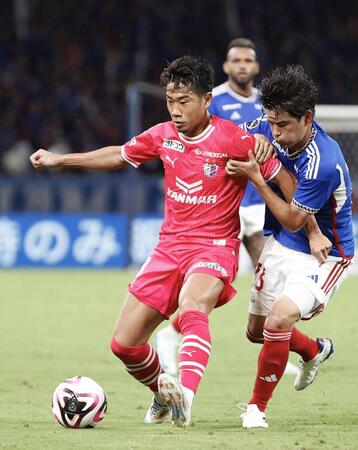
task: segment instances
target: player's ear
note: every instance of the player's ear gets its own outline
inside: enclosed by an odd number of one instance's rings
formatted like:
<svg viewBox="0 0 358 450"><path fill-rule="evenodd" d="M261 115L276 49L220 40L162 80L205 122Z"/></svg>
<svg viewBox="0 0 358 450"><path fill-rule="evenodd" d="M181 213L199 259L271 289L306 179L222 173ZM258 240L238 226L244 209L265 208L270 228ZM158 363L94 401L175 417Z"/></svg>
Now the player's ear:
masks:
<svg viewBox="0 0 358 450"><path fill-rule="evenodd" d="M227 75L229 74L228 69L228 63L229 62L225 61L222 66L223 70L223 72Z"/></svg>
<svg viewBox="0 0 358 450"><path fill-rule="evenodd" d="M304 117L305 121L305 125L307 125L311 123L313 121L314 115L312 110L307 110L305 113Z"/></svg>
<svg viewBox="0 0 358 450"><path fill-rule="evenodd" d="M260 66L259 62L256 62L255 76L256 75L258 75L260 71Z"/></svg>
<svg viewBox="0 0 358 450"><path fill-rule="evenodd" d="M206 93L204 97L205 107L208 108L209 108L210 105L212 100L212 92L207 92L209 93Z"/></svg>

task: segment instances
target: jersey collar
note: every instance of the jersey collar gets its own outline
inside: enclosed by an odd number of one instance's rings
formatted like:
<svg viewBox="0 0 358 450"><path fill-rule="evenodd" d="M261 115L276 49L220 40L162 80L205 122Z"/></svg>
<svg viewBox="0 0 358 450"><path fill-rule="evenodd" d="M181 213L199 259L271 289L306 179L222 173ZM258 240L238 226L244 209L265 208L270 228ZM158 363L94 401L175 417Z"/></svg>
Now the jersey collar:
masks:
<svg viewBox="0 0 358 450"><path fill-rule="evenodd" d="M178 133L181 140L186 143L191 144L196 144L205 140L209 137L214 130L216 128L215 127L210 120L210 122L208 125L199 135L192 137L185 136L183 133L179 132Z"/></svg>
<svg viewBox="0 0 358 450"><path fill-rule="evenodd" d="M286 154L287 154L288 159L293 160L298 158L307 148L312 142L315 138L317 134L317 130L313 127L312 126L312 131L309 139L303 148L300 149L295 152L290 154L288 152L288 148L284 149Z"/></svg>

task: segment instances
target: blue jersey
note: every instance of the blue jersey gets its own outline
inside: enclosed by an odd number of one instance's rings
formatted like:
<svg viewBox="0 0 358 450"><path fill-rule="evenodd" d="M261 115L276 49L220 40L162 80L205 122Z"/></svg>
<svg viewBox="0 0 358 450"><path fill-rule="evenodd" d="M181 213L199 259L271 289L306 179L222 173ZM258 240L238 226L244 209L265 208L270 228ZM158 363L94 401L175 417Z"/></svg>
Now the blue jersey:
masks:
<svg viewBox="0 0 358 450"><path fill-rule="evenodd" d="M209 113L231 121L237 124L241 124L252 120L262 115L262 109L261 104L258 98L258 90L254 88L250 97L244 97L238 94L230 88L229 83L226 82L213 89L213 98L209 109ZM247 206L264 203L262 198L252 184L250 181L247 185L244 196L241 203L241 206Z"/></svg>
<svg viewBox="0 0 358 450"><path fill-rule="evenodd" d="M276 149L278 157L284 166L297 177L298 184L292 203L298 208L313 214L322 232L332 243L332 249L329 255L350 258L354 255L354 242L351 205L352 190L348 167L339 146L333 139L329 137L317 123L313 122L312 136L307 145L299 154L289 156L273 138L270 125L265 115L260 118L244 125L244 129L252 133L260 133L266 135L271 141ZM270 220L265 226L282 245L301 252L310 253L309 243L304 228L294 233L287 231L275 221Z"/></svg>

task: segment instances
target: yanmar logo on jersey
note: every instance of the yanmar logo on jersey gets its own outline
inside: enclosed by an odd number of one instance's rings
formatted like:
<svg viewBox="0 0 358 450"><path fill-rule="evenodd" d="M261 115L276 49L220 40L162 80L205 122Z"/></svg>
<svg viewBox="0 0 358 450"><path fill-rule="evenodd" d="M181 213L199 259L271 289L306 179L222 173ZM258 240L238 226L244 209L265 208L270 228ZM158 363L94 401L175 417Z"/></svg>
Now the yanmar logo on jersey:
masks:
<svg viewBox="0 0 358 450"><path fill-rule="evenodd" d="M169 188L168 188L167 192L167 196L176 201L180 203L191 204L212 204L216 203L217 199L217 195L200 196L196 195L192 195L181 193L176 192Z"/></svg>
<svg viewBox="0 0 358 450"><path fill-rule="evenodd" d="M166 148L183 153L185 149L185 146L180 141L174 140L164 139L163 142L163 147Z"/></svg>
<svg viewBox="0 0 358 450"><path fill-rule="evenodd" d="M178 202L188 204L203 204L216 203L217 195L190 195L203 189L203 182L202 180L192 183L187 183L182 180L178 177L176 177L176 185L183 193L175 191L168 187L167 194L168 197Z"/></svg>

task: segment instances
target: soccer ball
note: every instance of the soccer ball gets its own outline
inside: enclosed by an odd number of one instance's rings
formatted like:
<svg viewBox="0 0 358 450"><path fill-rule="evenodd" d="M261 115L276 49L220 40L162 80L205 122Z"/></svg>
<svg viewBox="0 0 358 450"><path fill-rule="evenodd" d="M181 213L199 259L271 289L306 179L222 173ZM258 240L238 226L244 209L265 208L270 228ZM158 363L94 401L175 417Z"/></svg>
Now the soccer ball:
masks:
<svg viewBox="0 0 358 450"><path fill-rule="evenodd" d="M59 424L66 428L94 428L103 418L107 408L107 403L106 396L102 387L89 377L81 376L76 376L64 380L54 391L52 403L52 413Z"/></svg>

